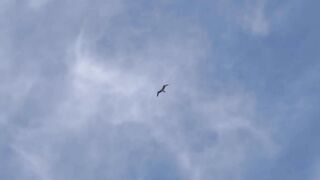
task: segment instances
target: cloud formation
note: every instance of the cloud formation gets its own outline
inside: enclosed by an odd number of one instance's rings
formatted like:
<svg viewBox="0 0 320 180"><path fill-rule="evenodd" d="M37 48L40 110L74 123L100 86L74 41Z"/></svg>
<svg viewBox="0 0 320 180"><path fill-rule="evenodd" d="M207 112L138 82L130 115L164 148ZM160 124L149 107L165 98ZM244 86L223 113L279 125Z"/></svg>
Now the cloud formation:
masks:
<svg viewBox="0 0 320 180"><path fill-rule="evenodd" d="M47 1L31 0L21 4L9 2L4 3L8 9L0 12L13 17L9 20L1 19L1 23L8 28L0 31L0 37L5 40L0 42L1 74L1 86L0 147L0 157L6 165L0 165L0 175L12 179L39 179L43 180L60 179L138 179L184 179L197 180L208 179L235 180L256 177L250 173L258 161L273 162L281 158L287 146L279 143L278 129L265 122L268 118L262 116L261 103L271 103L261 100L258 90L253 90L238 78L231 81L222 81L216 76L205 76L207 68L218 74L221 60L214 50L224 48L217 45L206 28L191 18L180 16L172 10L175 4L167 1L159 2L136 2L107 0L83 1L76 2L55 0ZM227 6L237 10L224 12L228 23L248 32L257 38L270 35L273 22L266 9L267 1L248 2L238 5L232 1L216 3L222 10ZM169 83L167 93L156 98L156 91L165 83ZM291 88L302 82L310 83L303 79L293 82ZM231 68L238 62L230 60ZM9 10L19 10L16 15ZM275 122L275 117L268 122ZM308 73L305 78L310 79Z"/></svg>

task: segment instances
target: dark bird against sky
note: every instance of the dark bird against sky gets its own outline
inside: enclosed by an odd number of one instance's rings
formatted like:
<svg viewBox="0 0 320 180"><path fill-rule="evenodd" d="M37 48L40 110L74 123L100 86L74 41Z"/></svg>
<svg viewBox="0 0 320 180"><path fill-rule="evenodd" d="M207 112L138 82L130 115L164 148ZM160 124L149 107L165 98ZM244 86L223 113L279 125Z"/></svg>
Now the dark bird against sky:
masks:
<svg viewBox="0 0 320 180"><path fill-rule="evenodd" d="M166 92L165 89L169 84L166 84L162 86L162 89L157 92L157 96L162 92Z"/></svg>

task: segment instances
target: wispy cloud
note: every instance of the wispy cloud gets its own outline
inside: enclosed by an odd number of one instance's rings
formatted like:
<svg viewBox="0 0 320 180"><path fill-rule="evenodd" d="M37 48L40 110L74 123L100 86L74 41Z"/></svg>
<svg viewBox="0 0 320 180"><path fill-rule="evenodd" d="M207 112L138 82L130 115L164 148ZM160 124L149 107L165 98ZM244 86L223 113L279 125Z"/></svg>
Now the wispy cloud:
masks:
<svg viewBox="0 0 320 180"><path fill-rule="evenodd" d="M255 1L256 4L253 4L253 5L246 8L240 13L243 15L240 15L240 24L244 27L242 28L247 29L250 31L255 35L262 35L260 36L266 35L269 33L270 25L269 21L266 16L265 7L265 1Z"/></svg>
<svg viewBox="0 0 320 180"><path fill-rule="evenodd" d="M50 11L32 12L41 14L46 18L41 19L27 13L22 15L31 15L30 19L19 21L19 35L29 32L30 36L23 38L21 43L11 35L10 41L0 42L0 46L12 51L0 52L0 57L6 59L15 59L1 61L2 85L0 97L10 104L1 111L0 128L7 129L5 145L13 155L18 179L120 179L188 179L192 180L213 179L242 179L255 156L264 159L276 159L281 146L275 142L273 133L264 123L260 123L261 117L257 108L259 101L254 92L248 90L238 82L229 89L228 82L222 82L219 86L227 91L219 91L198 85L216 81L215 77L204 77L203 71L208 68L215 70L214 64L207 61L217 61L207 30L193 21L188 21L167 11L171 3L165 3L160 7L142 3L144 9L143 14L135 3L124 1L98 1L84 1L64 7L62 1L28 1L33 8L49 8ZM267 36L272 30L272 23L266 8L266 1L248 1L239 9L229 0L221 7L234 7L234 11L223 12L239 28L255 36ZM169 83L168 92L156 98L156 92L165 83ZM12 48L17 46L23 49L16 54ZM56 21L54 17L60 14L61 21Z"/></svg>
<svg viewBox="0 0 320 180"><path fill-rule="evenodd" d="M264 37L270 34L274 30L274 26L280 26L285 20L291 7L291 4L284 3L284 5L271 8L270 7L271 2L263 0L246 0L242 2L237 2L230 0L232 1L219 1L216 6L219 15L222 15L233 28L236 27L249 34L259 37Z"/></svg>
<svg viewBox="0 0 320 180"><path fill-rule="evenodd" d="M232 1L219 1L217 10L218 9L219 13L225 17L229 23L234 24L235 27L238 27L244 31L250 34L260 36L264 36L268 34L270 30L270 18L265 9L266 3L264 0L253 1L249 0L250 1L245 1L241 3L235 3Z"/></svg>

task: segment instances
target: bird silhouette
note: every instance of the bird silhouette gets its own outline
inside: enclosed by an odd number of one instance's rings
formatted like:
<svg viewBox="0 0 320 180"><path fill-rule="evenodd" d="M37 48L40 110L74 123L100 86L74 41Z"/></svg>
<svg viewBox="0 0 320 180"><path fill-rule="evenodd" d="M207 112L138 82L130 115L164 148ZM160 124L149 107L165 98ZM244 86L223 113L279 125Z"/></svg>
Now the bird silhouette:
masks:
<svg viewBox="0 0 320 180"><path fill-rule="evenodd" d="M166 84L162 86L161 91L160 89L157 93L157 95L158 97L161 92L166 92L165 89L169 84Z"/></svg>

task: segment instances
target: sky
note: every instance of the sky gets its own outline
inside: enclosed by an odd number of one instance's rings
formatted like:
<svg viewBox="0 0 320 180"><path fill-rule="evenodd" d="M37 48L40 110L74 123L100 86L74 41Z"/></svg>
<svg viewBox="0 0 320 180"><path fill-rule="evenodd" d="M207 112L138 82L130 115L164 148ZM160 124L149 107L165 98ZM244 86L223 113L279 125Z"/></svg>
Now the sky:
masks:
<svg viewBox="0 0 320 180"><path fill-rule="evenodd" d="M77 0L0 0L0 178L8 180L89 180L257 180L320 180L320 113L317 109L320 105L320 39L319 2L314 0L192 0L188 1L176 0ZM156 97L156 92L166 83L170 84L165 92Z"/></svg>

